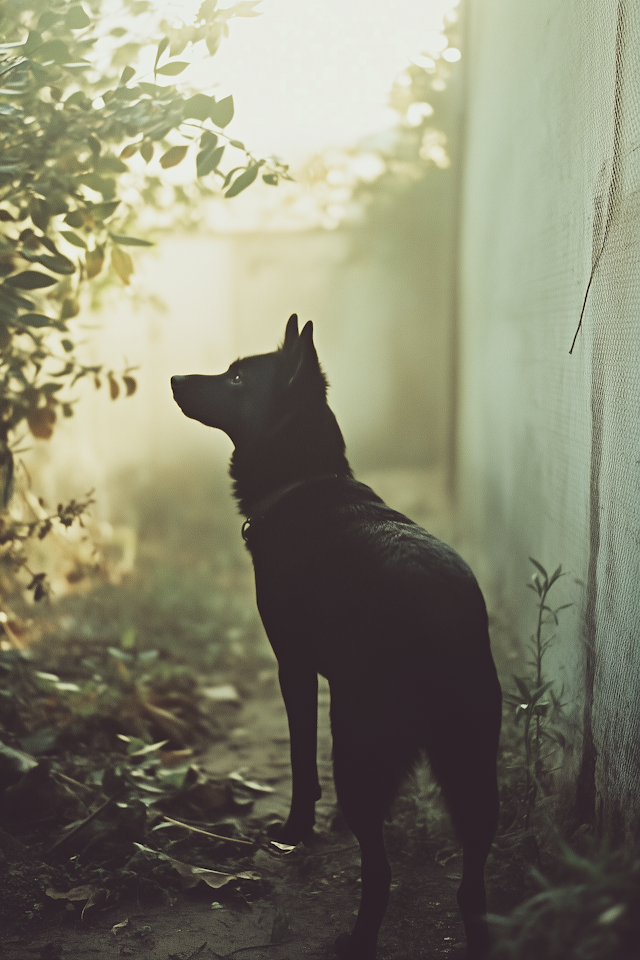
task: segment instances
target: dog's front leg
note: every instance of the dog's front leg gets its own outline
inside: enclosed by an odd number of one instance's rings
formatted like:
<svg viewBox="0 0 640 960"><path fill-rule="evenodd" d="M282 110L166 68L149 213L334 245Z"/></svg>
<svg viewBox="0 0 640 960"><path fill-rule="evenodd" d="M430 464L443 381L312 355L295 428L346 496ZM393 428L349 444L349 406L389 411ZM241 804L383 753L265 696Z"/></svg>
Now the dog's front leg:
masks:
<svg viewBox="0 0 640 960"><path fill-rule="evenodd" d="M271 838L280 842L295 845L307 837L312 831L315 821L315 802L322 796L317 771L317 712L318 682L317 673L306 666L280 664L279 681L288 717L292 776L292 798L289 816L285 824L274 824L269 831Z"/></svg>

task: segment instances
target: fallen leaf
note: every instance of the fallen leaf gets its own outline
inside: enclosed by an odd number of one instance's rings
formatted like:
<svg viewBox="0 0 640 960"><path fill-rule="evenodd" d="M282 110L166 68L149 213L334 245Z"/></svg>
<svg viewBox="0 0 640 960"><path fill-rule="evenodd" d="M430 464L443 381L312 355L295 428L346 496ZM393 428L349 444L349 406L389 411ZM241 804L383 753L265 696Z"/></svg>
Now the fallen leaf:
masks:
<svg viewBox="0 0 640 960"><path fill-rule="evenodd" d="M190 889L196 886L201 880L214 889L219 889L234 880L243 879L257 881L261 879L259 874L253 871L242 871L232 874L191 865L174 859L167 855L137 843L133 844L140 850L153 855L170 863L179 874L181 878L182 886L186 889Z"/></svg>
<svg viewBox="0 0 640 960"><path fill-rule="evenodd" d="M61 900L65 899L71 902L77 902L86 901L81 914L83 920L85 912L102 900L106 892L104 888L89 884L75 887L70 890L65 892L57 891L52 888L47 888L45 892L48 897Z"/></svg>

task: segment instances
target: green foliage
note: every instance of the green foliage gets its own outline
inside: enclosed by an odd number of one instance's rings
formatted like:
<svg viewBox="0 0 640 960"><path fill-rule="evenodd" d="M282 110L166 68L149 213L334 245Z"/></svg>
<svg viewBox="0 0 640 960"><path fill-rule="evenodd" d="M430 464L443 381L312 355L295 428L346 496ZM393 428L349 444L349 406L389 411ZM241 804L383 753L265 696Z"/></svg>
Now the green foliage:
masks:
<svg viewBox="0 0 640 960"><path fill-rule="evenodd" d="M631 960L640 955L640 860L631 853L612 853L602 850L589 857L578 855L565 847L558 866L563 878L553 884L537 873L542 890L519 906L509 917L493 917L497 941L491 953L492 960Z"/></svg>
<svg viewBox="0 0 640 960"><path fill-rule="evenodd" d="M521 743L524 756L522 764L525 778L524 791L524 828L529 830L539 793L548 794L552 770L550 764L558 749L565 747L565 738L558 725L561 718L564 705L554 690L554 681L545 679L543 668L544 657L555 638L555 634L547 634L548 628L552 625L558 626L558 614L573 605L567 603L554 608L549 605L548 598L553 587L563 575L561 565L550 575L536 559L529 558L536 570L528 586L537 595L537 620L535 632L530 639L529 648L530 659L526 663L531 669L529 676L514 676L516 691L506 695L505 699L515 710L515 721L522 731Z"/></svg>
<svg viewBox="0 0 640 960"><path fill-rule="evenodd" d="M103 6L103 0L0 0L0 455L0 510L7 507L13 491L13 449L27 430L38 439L51 439L60 415L73 415L69 391L83 378L91 378L97 388L106 381L112 399L136 390L131 371L103 373L101 365L85 365L76 351L76 334L72 321L78 315L86 282L107 276L128 286L135 266L127 248L151 245L129 229L136 211L121 199L125 187L148 206L161 205L160 190L172 189L145 168L158 154L160 170L171 169L197 153L197 177L219 182L226 196L235 196L251 184L265 161L254 159L237 140L232 146L246 154L246 165L225 173L219 168L226 145L218 143L234 114L233 100L177 87L173 81L187 71L191 60L174 58L200 45L212 56L227 33L230 18L255 16L257 0L245 0L220 10L214 0L204 0L192 24L165 23L147 0L122 0L118 8ZM154 68L139 75L146 53L156 47ZM271 178L288 177L286 166L267 163ZM182 188L173 187L176 199Z"/></svg>

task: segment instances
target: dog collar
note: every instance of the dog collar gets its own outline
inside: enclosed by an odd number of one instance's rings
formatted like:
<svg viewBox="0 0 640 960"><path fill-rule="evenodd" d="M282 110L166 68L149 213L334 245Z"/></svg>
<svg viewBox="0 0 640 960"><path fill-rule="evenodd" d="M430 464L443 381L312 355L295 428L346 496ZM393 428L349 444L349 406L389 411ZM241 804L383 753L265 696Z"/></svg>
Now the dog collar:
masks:
<svg viewBox="0 0 640 960"><path fill-rule="evenodd" d="M279 488L273 493L259 501L250 517L247 517L242 525L241 531L244 542L248 542L248 538L252 522L263 518L267 512L289 493L295 489L313 482L328 479L332 479L337 478L338 474L332 473L329 473L306 478Z"/></svg>

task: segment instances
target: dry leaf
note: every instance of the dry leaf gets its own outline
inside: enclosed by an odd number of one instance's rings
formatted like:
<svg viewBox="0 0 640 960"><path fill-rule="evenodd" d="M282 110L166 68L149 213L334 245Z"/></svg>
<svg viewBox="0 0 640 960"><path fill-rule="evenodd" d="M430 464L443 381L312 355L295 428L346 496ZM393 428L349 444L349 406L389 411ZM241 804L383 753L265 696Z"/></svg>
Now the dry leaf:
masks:
<svg viewBox="0 0 640 960"><path fill-rule="evenodd" d="M111 264L114 270L124 284L129 285L131 276L134 271L134 267L132 259L128 252L119 247L114 245L111 249Z"/></svg>
<svg viewBox="0 0 640 960"><path fill-rule="evenodd" d="M50 439L53 433L53 426L56 420L56 414L52 406L47 405L42 407L31 410L27 415L27 420L30 430L34 437L42 439Z"/></svg>
<svg viewBox="0 0 640 960"><path fill-rule="evenodd" d="M261 879L259 874L253 871L242 871L232 874L191 865L174 859L165 854L150 849L136 842L135 846L142 851L152 854L161 859L167 860L179 874L181 878L182 886L187 889L193 888L201 880L214 889L219 889L234 880L243 879L257 881Z"/></svg>

